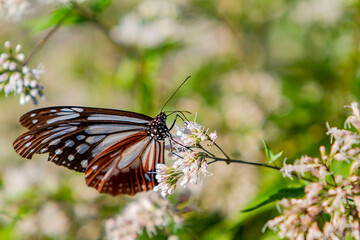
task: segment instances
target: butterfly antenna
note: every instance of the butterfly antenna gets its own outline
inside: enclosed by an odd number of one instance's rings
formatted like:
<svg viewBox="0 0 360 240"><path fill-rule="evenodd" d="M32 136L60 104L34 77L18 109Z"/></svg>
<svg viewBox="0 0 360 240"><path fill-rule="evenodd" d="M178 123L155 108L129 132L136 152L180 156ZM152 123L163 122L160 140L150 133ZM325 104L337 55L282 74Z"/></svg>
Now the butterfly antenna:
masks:
<svg viewBox="0 0 360 240"><path fill-rule="evenodd" d="M164 108L173 97L178 91L185 83L191 76L188 76L182 83L175 91L171 96L166 102L163 106L160 112L162 112L162 111Z"/></svg>

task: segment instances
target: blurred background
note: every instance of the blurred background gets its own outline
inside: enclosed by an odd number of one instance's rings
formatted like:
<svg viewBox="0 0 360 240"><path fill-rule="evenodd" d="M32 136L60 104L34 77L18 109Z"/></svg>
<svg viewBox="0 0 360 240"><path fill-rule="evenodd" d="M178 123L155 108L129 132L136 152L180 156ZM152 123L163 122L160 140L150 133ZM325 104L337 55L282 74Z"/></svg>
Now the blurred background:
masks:
<svg viewBox="0 0 360 240"><path fill-rule="evenodd" d="M282 151L290 163L303 155L317 156L320 144L328 145L326 122L333 126L340 127L351 110L343 107L357 100L360 92L359 50L360 30L360 2L356 0L275 0L269 1L237 0L193 0L93 1L77 1L75 13L51 37L29 63L30 68L41 63L45 64L45 73L41 77L46 98L36 106L30 104L19 106L19 96L0 97L0 235L0 239L105 239L104 222L119 213L133 198L124 196L114 197L97 194L96 190L86 187L83 174L76 173L47 162L47 156L40 155L29 161L17 156L12 147L13 140L26 130L17 121L22 114L35 108L59 105L87 106L128 110L156 116L167 99L188 75L192 76L167 106L165 110L185 110L193 113L190 117L206 127L217 131L219 145L233 158L256 162L266 162L261 137L263 137L274 152ZM255 205L280 188L297 183L285 180L278 171L237 164L226 165L220 162L208 166L212 176L205 179L202 185L191 190L190 201L198 210L185 216L184 227L173 232L160 232L154 239L167 239L167 235L176 234L181 239L279 239L269 230L262 233L265 222L278 214L274 203L248 213L240 213L242 209ZM2 10L0 41L10 40L14 45L21 42L24 54L29 55L41 38L54 26L69 7L63 0L24 1L21 17L7 18ZM96 2L105 3L103 7L93 8ZM176 195L184 191L178 186ZM144 232L142 239L149 239Z"/></svg>

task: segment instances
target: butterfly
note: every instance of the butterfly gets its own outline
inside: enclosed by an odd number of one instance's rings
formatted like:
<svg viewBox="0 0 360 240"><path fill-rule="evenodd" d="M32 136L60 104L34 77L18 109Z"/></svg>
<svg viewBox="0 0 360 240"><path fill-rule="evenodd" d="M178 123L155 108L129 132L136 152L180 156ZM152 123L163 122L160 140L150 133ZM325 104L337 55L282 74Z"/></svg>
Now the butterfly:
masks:
<svg viewBox="0 0 360 240"><path fill-rule="evenodd" d="M176 117L170 129L166 124L167 115L162 110L169 101L186 81L188 77L173 94L165 104L158 115L154 118L138 113L128 111L98 108L71 106L64 106L44 108L31 111L25 114L20 119L20 123L29 130L17 138L13 144L15 150L22 158L31 159L36 154L49 154L48 160L58 165L80 172L85 172L85 179L88 186L95 188L101 193L106 193L115 196L121 194L133 195L139 192L151 190L158 184L155 177L156 164L164 164L165 139L172 139L170 132L175 123Z"/></svg>
<svg viewBox="0 0 360 240"><path fill-rule="evenodd" d="M85 172L85 178L88 186L96 188L99 192L113 195L124 194L133 195L138 192L152 189L157 183L153 173L156 171L156 164L164 162L164 140L171 136L166 124L166 114L162 112L154 118L142 114L126 111L96 108L80 107L51 107L31 111L23 115L20 119L20 123L29 130L14 141L13 147L20 156L30 159L36 154L49 154L48 160L58 165L80 172Z"/></svg>

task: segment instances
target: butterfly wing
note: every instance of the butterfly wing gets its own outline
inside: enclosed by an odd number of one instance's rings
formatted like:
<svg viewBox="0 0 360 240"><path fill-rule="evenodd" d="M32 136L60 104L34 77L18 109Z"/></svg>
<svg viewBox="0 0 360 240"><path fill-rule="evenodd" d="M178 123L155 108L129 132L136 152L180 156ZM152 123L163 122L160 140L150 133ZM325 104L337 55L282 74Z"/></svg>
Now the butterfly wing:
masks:
<svg viewBox="0 0 360 240"><path fill-rule="evenodd" d="M144 132L140 132L112 145L96 157L88 167L86 170L86 181L88 185L95 188L102 193L107 193L112 195L125 194L133 195L138 192L152 189L157 183L155 177L156 163L164 163L164 141L152 139Z"/></svg>
<svg viewBox="0 0 360 240"><path fill-rule="evenodd" d="M35 153L41 154L46 153L50 154L48 160L73 170L83 172L96 156L110 146L119 141L135 134L140 131L145 131L149 128L148 123L153 119L145 115L125 111L95 108L73 107L54 107L35 110L25 114L20 119L21 124L30 130L16 139L13 145L16 152L24 158L31 159Z"/></svg>

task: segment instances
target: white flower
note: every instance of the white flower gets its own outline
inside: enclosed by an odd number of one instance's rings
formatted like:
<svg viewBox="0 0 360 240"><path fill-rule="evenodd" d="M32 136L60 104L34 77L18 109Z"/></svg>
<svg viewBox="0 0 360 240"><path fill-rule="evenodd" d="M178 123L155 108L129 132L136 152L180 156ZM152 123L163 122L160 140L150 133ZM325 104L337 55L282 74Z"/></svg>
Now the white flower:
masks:
<svg viewBox="0 0 360 240"><path fill-rule="evenodd" d="M154 191L160 191L162 196L165 197L168 195L173 193L176 187L177 182L181 179L180 185L185 188L188 183L195 184L201 183L204 177L212 175L207 169L207 163L201 152L197 152L188 150L182 150L174 154L175 161L171 167L167 166L164 164L157 164L156 169L156 178L159 184L154 188Z"/></svg>
<svg viewBox="0 0 360 240"><path fill-rule="evenodd" d="M29 1L25 0L1 0L0 3L0 18L7 21L18 21L22 19L26 13L30 9L30 5Z"/></svg>
<svg viewBox="0 0 360 240"><path fill-rule="evenodd" d="M334 0L304 0L298 2L295 10L292 15L294 20L299 23L312 23L316 22L324 24L334 24L342 17L343 13L342 1Z"/></svg>
<svg viewBox="0 0 360 240"><path fill-rule="evenodd" d="M16 45L15 54L12 50L10 41L6 41L4 45L7 50L7 53L2 53L0 56L0 70L3 74L0 74L0 90L4 90L5 96L7 96L11 93L18 94L20 95L20 104L23 105L31 101L35 104L37 104L37 97L43 98L43 86L37 82L39 81L40 75L44 73L44 66L40 63L36 69L30 69L27 65L23 66L23 62L25 59L25 54L18 52L22 49L20 44Z"/></svg>
<svg viewBox="0 0 360 240"><path fill-rule="evenodd" d="M49 202L44 204L40 210L39 214L40 216L40 221L39 226L43 232L47 235L52 236L66 236L70 228L69 218L66 214L57 203ZM51 224L49 224L49 219L57 219Z"/></svg>
<svg viewBox="0 0 360 240"><path fill-rule="evenodd" d="M123 240L138 239L138 236L143 232L144 228L150 237L157 233L157 229L163 229L171 223L180 224L173 219L180 218L171 211L169 200L161 199L157 194L149 195L149 194L135 202L130 203L125 209L122 214L119 215L114 218L107 220L105 226L107 239L118 240L116 239Z"/></svg>
<svg viewBox="0 0 360 240"><path fill-rule="evenodd" d="M210 134L209 135L211 141L214 142L218 137L216 132L217 131L213 132Z"/></svg>
<svg viewBox="0 0 360 240"><path fill-rule="evenodd" d="M351 108L353 112L353 114L346 119L345 124L345 128L350 128L352 124L357 130L360 130L360 112L359 107L357 102L353 102L351 105L352 106L345 106Z"/></svg>
<svg viewBox="0 0 360 240"><path fill-rule="evenodd" d="M207 164L200 153L191 151L185 151L187 152L178 153L179 155L178 160L174 163L173 167L179 170L180 171L184 174L182 182L179 184L183 187L187 187L186 186L189 182L193 184L197 184L206 176L208 176L212 174L207 171Z"/></svg>
<svg viewBox="0 0 360 240"><path fill-rule="evenodd" d="M280 171L283 175L283 177L287 177L291 179L292 180L293 180L292 173L293 170L292 165L290 165L286 164L286 162L287 158L284 158L283 165L281 169L280 170Z"/></svg>
<svg viewBox="0 0 360 240"><path fill-rule="evenodd" d="M89 1L87 0L38 0L38 2L45 4L69 4L73 2L78 3L82 3L86 1Z"/></svg>
<svg viewBox="0 0 360 240"><path fill-rule="evenodd" d="M121 19L118 25L112 29L110 35L113 40L120 43L141 48L155 48L161 45L167 41L174 41L174 39L179 27L176 23L176 18L177 14L176 5L170 1L160 0L149 0L141 3L138 7L138 11L130 13Z"/></svg>
<svg viewBox="0 0 360 240"><path fill-rule="evenodd" d="M179 139L180 143L187 147L194 146L198 143L205 141L210 139L204 127L196 122L185 122L185 128L183 128L176 126L177 130L176 137L176 139Z"/></svg>
<svg viewBox="0 0 360 240"><path fill-rule="evenodd" d="M156 167L156 178L159 184L153 188L154 191L159 191L164 198L168 195L173 193L176 187L177 180L181 177L182 173L182 172L171 167L169 167L164 164L157 164Z"/></svg>

